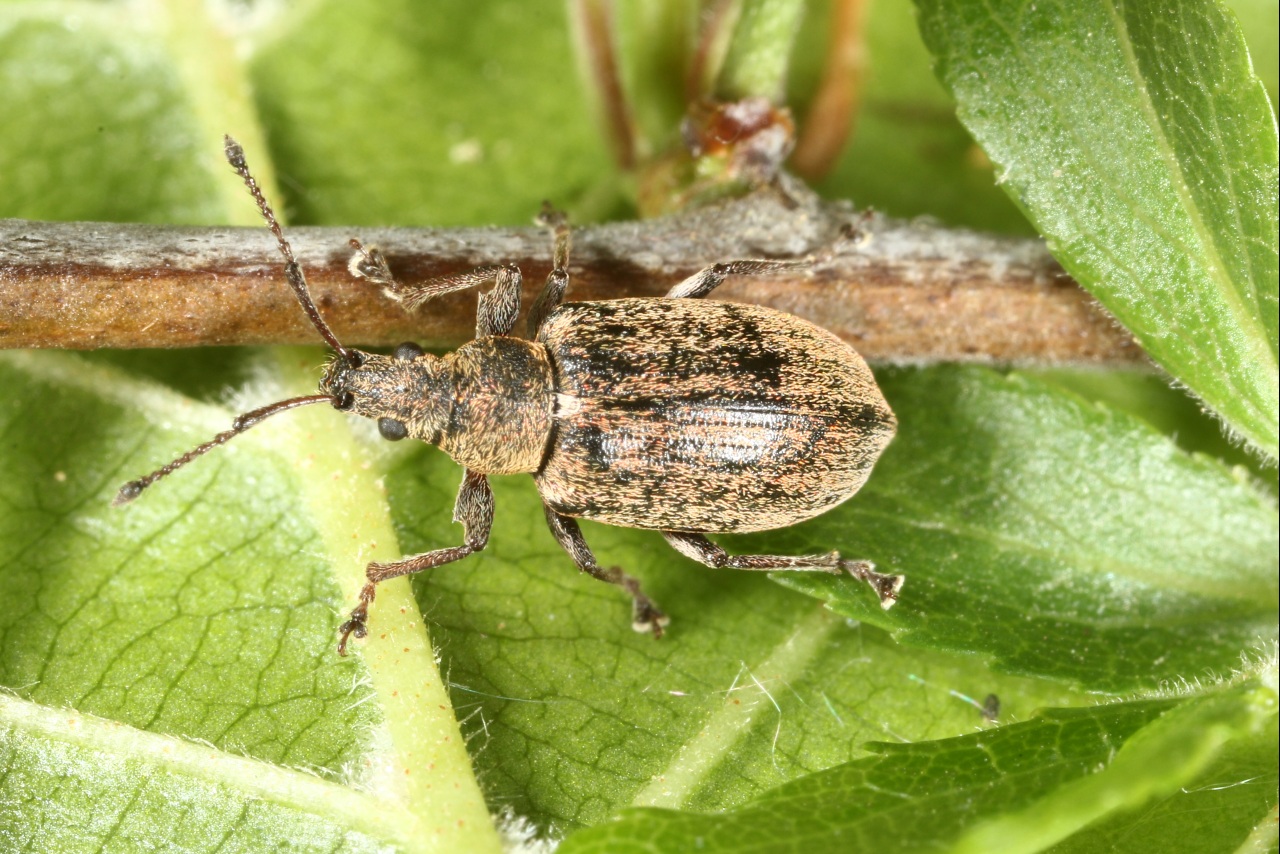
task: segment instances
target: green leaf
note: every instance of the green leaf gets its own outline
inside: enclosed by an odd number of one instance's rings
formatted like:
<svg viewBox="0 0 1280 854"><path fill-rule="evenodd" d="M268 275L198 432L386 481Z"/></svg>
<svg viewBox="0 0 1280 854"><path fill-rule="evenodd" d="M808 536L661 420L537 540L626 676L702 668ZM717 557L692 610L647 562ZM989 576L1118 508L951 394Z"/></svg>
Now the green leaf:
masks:
<svg viewBox="0 0 1280 854"><path fill-rule="evenodd" d="M1132 331L1152 357L1208 404L1235 430L1274 461L1280 448L1280 390L1277 353L1277 137L1275 119L1234 20L1215 0L1184 4L1124 3L971 3L919 0L922 33L937 61L937 73L956 96L960 117L999 168L1001 182L1039 229L1062 264Z"/></svg>
<svg viewBox="0 0 1280 854"><path fill-rule="evenodd" d="M1139 701L1085 709L1047 711L1032 720L985 733L915 744L873 746L877 755L794 781L725 814L707 815L658 810L628 810L618 820L571 837L560 850L567 853L677 850L802 852L838 845L848 850L911 851L933 848L957 851L1037 852L1107 815L1141 806L1154 797L1170 796L1199 777L1231 742L1275 742L1275 691L1255 683L1187 701ZM1214 847L1224 851L1239 843L1262 815L1256 812L1230 829L1219 825ZM1179 831L1199 830L1200 820L1184 816L1174 820ZM1258 787L1275 786L1274 762L1267 763ZM1163 850L1193 850L1179 844Z"/></svg>
<svg viewBox="0 0 1280 854"><path fill-rule="evenodd" d="M867 66L860 91L861 105L851 139L832 172L817 187L828 198L851 199L860 207L870 207L896 217L931 216L953 225L1027 235L1036 233L1025 217L996 184L993 165L956 117L954 101L930 70L929 56L921 39L911 5L904 3L870 3L866 15Z"/></svg>
<svg viewBox="0 0 1280 854"><path fill-rule="evenodd" d="M165 846L191 852L306 850L344 852L386 852L413 849L414 841L400 837L402 828L413 825L395 806L316 776L239 757L191 741L154 735L80 713L48 708L0 694L0 839L10 851L145 850Z"/></svg>
<svg viewBox="0 0 1280 854"><path fill-rule="evenodd" d="M630 605L622 591L580 574L548 532L537 493L527 478L493 479L497 512L492 540L483 554L414 580L419 602L445 658L459 714L493 802L509 806L541 827L571 829L600 822L630 803L725 809L768 787L862 754L860 744L870 739L917 740L967 732L984 721L973 700L994 693L1006 699L1002 715L1028 715L1037 705L1083 699L1056 685L993 674L974 659L901 649L881 632L838 619L810 599L785 592L759 574L714 572L677 556L656 533L583 524L584 533L602 565L620 564L636 575L673 619L667 635L659 643L630 629ZM410 448L389 468L387 486L404 550L417 551L458 543L459 528L448 523L461 472L443 453Z"/></svg>
<svg viewBox="0 0 1280 854"><path fill-rule="evenodd" d="M1248 449L1223 434L1219 423L1208 417L1199 403L1179 389L1172 387L1166 376L1140 369L1103 371L1072 368L1056 368L1032 372L1033 376L1070 391L1093 403L1126 412L1146 422L1175 441L1183 450L1217 459L1232 467L1251 472L1256 484L1275 495L1278 483L1269 466Z"/></svg>
<svg viewBox="0 0 1280 854"><path fill-rule="evenodd" d="M0 462L11 475L3 482L1 683L23 698L5 742L19 743L6 803L22 803L21 826L82 826L90 839L101 816L120 815L131 839L178 840L164 802L188 803L215 828L233 804L258 802L269 787L284 821L321 839L336 826L386 846L414 836L413 813L391 794L383 744L404 749L416 741L394 731L399 720L427 747L431 705L419 695L429 662L411 659L400 676L369 690L362 667L333 655L333 626L354 595L364 560L391 552L395 538L376 521L387 507L373 479L384 478L407 550L458 542L448 518L460 470L436 450L380 445L390 456L375 455L346 435L347 418L318 408L267 424L164 481L124 511L108 507L116 486L227 426L233 410L196 403L134 376L141 372L201 392L210 378L193 381L185 363L203 355L93 358L46 353L4 355ZM588 526L587 535L603 560L620 562L641 575L677 621L661 644L631 632L623 595L575 572L547 531L529 479L497 479L498 524L487 552L418 581L419 599L447 667L450 691L493 809L510 808L545 833L595 824L631 802L723 809L795 777L857 758L866 739L925 739L966 733L984 720L969 698L1000 694L1008 717L1085 698L1051 684L993 674L975 659L901 649L874 628L852 626L758 576L715 573L682 560L652 533ZM277 359L231 358L217 375L257 377L242 399L259 401L303 388L321 353L307 351ZM363 657L405 657L400 639L418 613L388 585L378 596ZM131 777L182 778L171 790L158 783L97 812L83 757ZM385 825L368 825L369 802L354 811L338 787L354 785L390 798ZM165 735L209 745L205 753L179 755L180 773L154 757L171 750ZM106 719L81 739L55 709ZM441 765L433 778L466 783L468 769ZM73 798L57 781L86 778L86 796ZM228 754L244 755L258 764L230 764Z"/></svg>
<svg viewBox="0 0 1280 854"><path fill-rule="evenodd" d="M727 55L713 94L721 100L732 101L752 97L764 97L776 103L782 101L792 49L804 10L804 4L793 0L742 0Z"/></svg>
<svg viewBox="0 0 1280 854"><path fill-rule="evenodd" d="M692 48L699 29L700 3L696 0L615 0L605 3L594 3L595 9L607 10L606 17L612 21L619 81L623 91L622 98L634 127L637 149L647 154L661 152L677 139L687 105L686 81ZM589 69L583 69L583 85L590 93L598 134L605 137L608 133L603 112L605 100L613 97ZM591 2L570 4L580 68L584 66L591 47L586 43L582 13L593 6Z"/></svg>
<svg viewBox="0 0 1280 854"><path fill-rule="evenodd" d="M1232 850L1242 852L1275 850L1277 846L1276 806L1268 804L1276 788L1276 764L1272 759L1280 749L1280 730L1273 721L1258 734L1231 739L1195 780L1163 795L1155 795L1143 807L1116 811L1073 835L1052 850L1063 853L1131 850L1190 851ZM1188 745L1176 744L1171 747L1171 755L1179 755Z"/></svg>
<svg viewBox="0 0 1280 854"><path fill-rule="evenodd" d="M282 460L250 440L164 484L164 500L142 502L126 512L109 507L118 484L226 426L228 415L66 356L6 354L0 364L7 392L0 430L6 436L0 564L5 565L2 683L36 703L66 707L145 729L189 738L271 762L312 767L332 778L360 755L361 732L377 722L365 687L350 693L360 676L355 663L329 656L336 586L326 580L327 563L308 548L319 536L297 498L301 485ZM223 468L243 466L256 474L252 490L224 482Z"/></svg>
<svg viewBox="0 0 1280 854"><path fill-rule="evenodd" d="M580 221L591 220L619 203L609 171L609 155L574 78L574 60L564 8L534 4L432 3L429 9L411 0L399 0L363 6L357 13L343 0L320 0L292 18L269 47L256 54L252 68L255 94L286 191L290 193L291 213L311 224L400 225L527 224L545 199L553 199Z"/></svg>
<svg viewBox="0 0 1280 854"><path fill-rule="evenodd" d="M793 574L777 576L787 585L827 599L834 610L892 629L900 642L990 654L1002 669L1076 681L1087 689L1118 692L1178 679L1206 667L1220 672L1235 666L1241 651L1276 637L1278 528L1274 499L1214 460L1188 455L1142 422L1023 376L1003 377L982 369L939 370L882 375L881 383L901 422L900 431L861 494L840 509L766 543L769 549L810 550L830 542L908 577L899 605L882 613L866 590L849 580ZM766 544L754 539L736 544L737 550L763 550Z"/></svg>
<svg viewBox="0 0 1280 854"><path fill-rule="evenodd" d="M1276 27L1271 25L1276 11L1276 0L1226 0L1225 4L1238 19L1242 33L1247 43L1255 71L1267 90L1274 112L1277 101L1277 91L1280 87L1280 39Z"/></svg>
<svg viewBox="0 0 1280 854"><path fill-rule="evenodd" d="M1198 777L1220 753L1227 743L1264 733L1269 737L1253 741L1274 741L1277 724L1274 669L1270 671L1269 686L1256 681L1222 693L1212 693L1181 703L1116 746L1108 736L1098 747L1105 747L1106 772L1098 773L1088 766L1079 769L1087 776L1063 782L1049 795L1028 806L985 821L963 834L955 848L962 854L987 851L998 845L1009 851L1039 851L1108 814L1140 808L1154 798L1171 795Z"/></svg>
<svg viewBox="0 0 1280 854"><path fill-rule="evenodd" d="M77 15L33 15L29 4L0 7L0 51L6 72L0 76L0 95L10 119L6 121L4 146L0 146L0 185L3 189L3 215L15 217L211 224L226 221L215 193L211 159L201 156L210 143L196 121L178 70L150 29L132 18L121 32L119 19L86 4L76 6ZM123 186L118 182L122 171L135 171L135 180ZM127 169L134 163L145 163L145 169Z"/></svg>
<svg viewBox="0 0 1280 854"><path fill-rule="evenodd" d="M207 351L184 353L0 355L0 502L0 768L0 841L27 850L140 848L357 850L476 849L492 843L483 804L538 837L557 837L606 820L628 805L719 811L738 809L776 787L868 758L867 740L921 742L995 729L980 708L996 694L1001 722L1027 720L1037 707L1090 705L1095 698L1061 681L997 673L979 656L900 645L885 630L832 615L819 602L748 574L719 574L678 558L655 534L583 525L601 560L632 569L676 618L661 644L630 632L624 596L577 573L549 536L528 478L497 482L498 523L487 552L416 582L433 649L405 584L381 588L371 636L348 661L332 655L333 627L351 604L368 558L459 542L449 514L460 471L438 452L381 444L371 431L322 408L289 414L178 472L123 512L106 507L115 487L228 426L234 412L312 387L321 352ZM245 19L154 0L143 3L0 4L0 92L13 120L0 138L0 213L55 218L254 222L256 214L219 155L223 131L240 136L261 179L278 164L294 220L316 222L524 222L544 196L574 204L576 220L617 212L618 182L574 83L565 22L533 6L399 2L359 12L334 2L256 5ZM1235 541L1204 540L1222 552L1205 577L1227 572L1227 596L1200 601L1161 671L1191 682L1274 633L1274 587L1256 587L1257 553L1274 547L1274 506L1212 465L1165 447L1148 430L1109 429L1108 408L1062 407L1061 393L1044 387L943 372L900 375L887 384L897 410L914 414L866 493L815 526L753 540L769 550L840 546L911 574L900 614L974 603L929 579L932 568L954 566L949 537L922 539L904 515L899 543L859 506L886 506L875 484L903 483L940 513L955 504L979 520L1028 495L1067 493L1076 473L1030 468L1004 492L991 472L958 482L945 466L969 446L979 404L1017 412L1050 401L1048 422L992 435L1061 452L1064 432L1086 425L1081 448L1108 461L1148 449L1193 510L1172 510L1174 522L1229 509L1243 521ZM872 201L893 211L1003 227L1021 215L984 183L990 176L926 75L900 4L875 4L872 46L879 70L856 170ZM1224 839L1241 826L1264 834L1275 785L1234 785L1274 751L1274 734L1231 739L1188 789L1140 808L1191 838L1180 804L1214 812L1205 822ZM980 631L960 635L960 650L1033 647L1044 620L993 622L992 610L975 606ZM1108 490L1069 496L1075 536L1114 531ZM1238 589L1261 590L1243 622L1208 639L1202 620L1231 613ZM1134 656L1122 648L1109 658L1067 662L1089 685L1116 660L1128 685ZM1109 813L1090 830L1103 840L1125 839L1124 815ZM251 27L253 100L241 44L216 34ZM1144 619L1169 635L1160 610L1121 617L1136 634ZM848 585L851 602L881 620L861 586ZM925 99L891 85L898 76L931 87ZM953 385L976 396L965 407L936 391ZM943 471L942 481L910 479L913 465ZM1086 585L1079 608L1112 605ZM430 659L437 650L448 681L442 685ZM1187 483L1212 485L1205 505Z"/></svg>
<svg viewBox="0 0 1280 854"><path fill-rule="evenodd" d="M497 847L488 817L406 586L385 591L379 602L403 620L383 620L387 641L360 662L333 653L338 607L359 588L367 553L381 540L393 543L380 497L349 434L314 428L304 416L265 427L156 487L144 500L122 511L109 506L117 486L230 424L231 415L76 356L19 353L0 356L6 404L0 411L3 462L10 475L0 485L0 578L0 684L18 697L0 712L12 763L0 777L0 798L40 849L56 848L63 833L82 833L85 839L185 843L190 828L173 823L173 802L189 804L191 812L252 850L272 850L277 828L234 825L237 815L257 820L260 800L274 805L264 812L322 839L370 836L368 843L408 850ZM260 372L297 380L290 357L259 365ZM100 804L94 793L116 778L134 781ZM84 771L95 762L111 771L97 779ZM371 793L351 814L355 787ZM201 850L215 850L219 837L212 829ZM386 821L371 816L379 802L386 808ZM309 374L316 358L308 352L301 363Z"/></svg>

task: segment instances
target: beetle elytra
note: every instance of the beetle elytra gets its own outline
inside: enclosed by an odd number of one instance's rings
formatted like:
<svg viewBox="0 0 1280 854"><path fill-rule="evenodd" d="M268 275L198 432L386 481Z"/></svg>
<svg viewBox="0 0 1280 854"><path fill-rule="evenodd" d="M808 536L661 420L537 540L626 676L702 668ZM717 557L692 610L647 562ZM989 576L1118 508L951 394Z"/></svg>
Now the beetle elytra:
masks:
<svg viewBox="0 0 1280 854"><path fill-rule="evenodd" d="M869 582L885 609L895 603L904 577L878 573L869 561L844 559L835 551L808 556L730 555L705 535L780 528L820 514L855 494L895 432L896 420L861 356L832 334L794 316L765 308L703 300L729 275L758 275L798 266L805 262L750 260L711 265L675 286L664 298L565 303L571 233L563 216L545 207L541 220L553 233L553 270L528 315L528 340L511 336L520 305L521 272L512 265L485 267L407 287L396 280L381 253L354 240L351 270L411 309L436 296L495 282L479 299L475 340L439 358L408 342L386 356L347 348L338 341L313 303L301 268L245 161L241 147L228 137L225 155L249 188L285 259L285 276L319 335L335 351L316 394L284 400L241 415L230 429L119 490L115 504L126 504L157 480L275 413L318 402L373 419L386 440L413 438L437 445L465 468L453 515L464 527L463 543L386 563L369 563L359 603L340 630L343 655L350 635L366 636L369 606L381 581L454 562L486 547L495 511L488 475L528 473L534 477L552 533L582 572L623 588L633 599L633 628L661 637L667 618L630 574L598 565L575 519L660 531L677 551L708 566L753 570L804 570L851 576Z"/></svg>

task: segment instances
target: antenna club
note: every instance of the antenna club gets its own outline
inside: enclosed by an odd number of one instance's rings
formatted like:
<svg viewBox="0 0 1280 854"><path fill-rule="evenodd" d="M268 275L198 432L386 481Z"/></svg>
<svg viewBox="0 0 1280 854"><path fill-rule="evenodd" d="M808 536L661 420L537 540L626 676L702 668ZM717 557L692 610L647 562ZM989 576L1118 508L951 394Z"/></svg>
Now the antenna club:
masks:
<svg viewBox="0 0 1280 854"><path fill-rule="evenodd" d="M229 163L237 170L247 169L247 164L242 146L233 138L229 134L224 136L224 144L225 156Z"/></svg>
<svg viewBox="0 0 1280 854"><path fill-rule="evenodd" d="M113 507L120 507L129 504L141 494L146 484L138 480L126 483L121 487L111 503Z"/></svg>
<svg viewBox="0 0 1280 854"><path fill-rule="evenodd" d="M278 248L286 263L285 269L286 279L309 320L326 343L337 351L345 358L350 359L350 351L341 344L323 319L309 291L304 273L297 261L276 217L257 182L249 170L242 147L228 135L224 137L225 158L240 176L255 202L269 229L277 240Z"/></svg>

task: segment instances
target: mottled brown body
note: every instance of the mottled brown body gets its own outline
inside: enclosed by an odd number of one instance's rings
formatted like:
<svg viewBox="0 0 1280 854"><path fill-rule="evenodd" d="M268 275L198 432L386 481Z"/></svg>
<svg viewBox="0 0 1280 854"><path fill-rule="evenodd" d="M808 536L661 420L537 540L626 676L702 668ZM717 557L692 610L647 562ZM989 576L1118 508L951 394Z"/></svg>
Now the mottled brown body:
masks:
<svg viewBox="0 0 1280 854"><path fill-rule="evenodd" d="M314 327L335 352L315 395L292 398L242 414L230 429L119 490L115 504L129 503L152 484L273 414L318 402L373 419L386 440L414 438L438 445L465 468L453 515L464 528L463 543L367 567L359 604L340 629L343 654L350 636L365 637L369 610L379 582L454 562L486 548L495 514L488 474L533 473L552 534L582 572L623 588L633 599L633 628L660 636L669 619L622 569L599 567L574 518L584 517L615 525L658 530L678 553L715 568L818 571L868 581L885 609L895 603L904 578L876 572L872 562L842 558L837 551L806 555L731 555L703 535L782 527L822 513L858 491L897 423L861 356L833 335L791 315L759 307L701 300L731 275L759 275L804 265L804 261L742 260L708 266L672 288L664 298L565 304L570 232L562 215L544 209L543 220L554 232L553 269L528 315L529 341L511 336L520 307L521 273L514 265L489 266L407 287L396 281L381 254L353 240L352 274L381 285L389 296L412 309L439 295L494 282L479 300L475 340L440 358L407 341L388 357L343 347L321 317L288 241L248 170L241 148L228 137L226 155L253 195L284 256L286 279Z"/></svg>
<svg viewBox="0 0 1280 854"><path fill-rule="evenodd" d="M484 474L506 474L534 471L541 465L552 429L553 391L552 370L544 348L522 339L493 337L474 340L443 359L452 368L453 400L448 425L438 444L459 464Z"/></svg>
<svg viewBox="0 0 1280 854"><path fill-rule="evenodd" d="M731 555L703 535L779 528L818 515L855 494L895 432L896 420L861 356L835 336L798 318L761 307L701 300L731 274L753 275L793 266L795 262L743 261L712 265L675 286L665 298L566 303L568 228L556 221L555 268L529 314L530 343L509 337L518 313L521 273L511 266L484 268L405 289L394 280L382 256L359 246L351 271L384 286L390 296L414 307L437 295L494 280L496 286L480 298L476 340L439 360L406 343L389 359L352 351L332 364L321 388L341 408L376 418L384 438L415 437L437 444L466 468L453 515L464 527L464 543L385 564L370 564L360 603L342 629L341 651L350 635L362 636L378 582L443 565L486 548L494 505L487 474L533 472L552 533L582 571L625 589L633 598L633 627L660 636L669 619L623 570L599 567L574 518L660 531L675 550L709 566L763 571L789 569L847 575L869 582L886 609L895 602L904 578L877 573L870 561L843 559L837 551L808 555Z"/></svg>
<svg viewBox="0 0 1280 854"><path fill-rule="evenodd" d="M857 492L893 435L896 421L861 356L834 335L794 316L755 306L699 300L627 300L562 304L545 319L534 342L503 336L478 338L442 358L413 350L410 359L367 354L357 370L335 361L321 391L350 394L354 414L400 422L406 436L436 444L462 466L481 474L533 473L544 502L556 513L627 527L697 533L747 532L787 526L824 512Z"/></svg>
<svg viewBox="0 0 1280 854"><path fill-rule="evenodd" d="M556 411L550 448L536 479L543 500L558 513L627 527L688 532L745 532L786 526L819 514L850 497L862 486L879 454L893 436L896 421L861 356L835 336L796 317L760 307L710 301L631 299L563 305L550 315L537 334L555 368Z"/></svg>

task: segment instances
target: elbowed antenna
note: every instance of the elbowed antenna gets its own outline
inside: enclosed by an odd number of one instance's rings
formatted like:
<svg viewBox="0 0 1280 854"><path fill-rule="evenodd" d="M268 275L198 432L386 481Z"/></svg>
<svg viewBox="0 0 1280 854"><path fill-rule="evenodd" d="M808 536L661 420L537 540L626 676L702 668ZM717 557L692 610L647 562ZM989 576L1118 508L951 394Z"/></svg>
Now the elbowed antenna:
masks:
<svg viewBox="0 0 1280 854"><path fill-rule="evenodd" d="M224 137L225 158L241 177L254 199L268 227L276 238L280 251L286 262L286 278L309 319L327 344L335 350L343 361L355 365L360 360L353 352L342 345L323 319L310 294L303 272L294 255L270 206L248 168L243 149L229 134Z"/></svg>
<svg viewBox="0 0 1280 854"><path fill-rule="evenodd" d="M147 487L209 451L223 444L269 417L294 408L324 402L333 403L337 401L332 395L318 394L282 400L237 416L231 429L218 434L212 439L194 448L152 473L123 485L112 502L112 506L121 506L135 500Z"/></svg>

